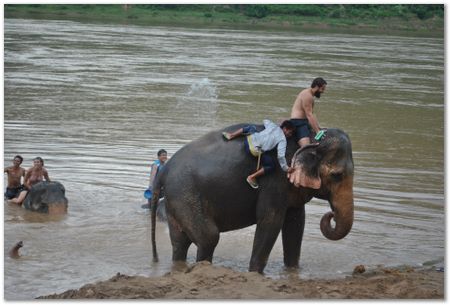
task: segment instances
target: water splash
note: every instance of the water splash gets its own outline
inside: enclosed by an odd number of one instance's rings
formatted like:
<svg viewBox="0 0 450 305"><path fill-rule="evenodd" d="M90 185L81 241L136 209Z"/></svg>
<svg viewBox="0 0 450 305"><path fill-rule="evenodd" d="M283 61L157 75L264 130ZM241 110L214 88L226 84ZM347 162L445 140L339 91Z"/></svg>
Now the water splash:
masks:
<svg viewBox="0 0 450 305"><path fill-rule="evenodd" d="M193 97L203 99L211 99L211 101L216 101L218 96L217 88L208 78L204 78L201 80L191 85L188 95L189 97Z"/></svg>
<svg viewBox="0 0 450 305"><path fill-rule="evenodd" d="M180 98L177 104L177 109L178 113L188 116L189 119L194 119L196 125L201 124L208 126L214 126L216 121L218 105L218 90L216 85L211 82L208 78L204 78L193 83L184 97Z"/></svg>

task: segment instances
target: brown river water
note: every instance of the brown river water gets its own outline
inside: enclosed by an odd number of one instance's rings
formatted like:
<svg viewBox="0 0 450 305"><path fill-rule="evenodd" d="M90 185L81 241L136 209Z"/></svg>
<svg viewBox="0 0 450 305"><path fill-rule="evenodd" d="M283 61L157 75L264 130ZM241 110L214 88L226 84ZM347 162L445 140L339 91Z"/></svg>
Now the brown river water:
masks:
<svg viewBox="0 0 450 305"><path fill-rule="evenodd" d="M423 38L377 35L313 33L95 24L60 21L4 19L4 165L9 166L14 155L21 154L25 159L23 167L31 167L33 157L42 156L51 179L64 183L69 204L67 216L52 217L31 212L10 204L4 203L4 295L6 299L26 299L77 288L87 283L108 279L117 273L152 276L162 275L171 269L171 248L166 225L159 221L157 228L160 263L152 263L149 211L140 207L147 202L142 195L148 183L150 164L159 149L165 148L171 156L185 144L209 131L240 122L260 123L265 118L278 122L289 117L292 104L298 92L309 85L314 77L323 76L328 82L327 92L316 102L315 112L322 127L337 127L346 131L352 139L355 168L355 220L351 233L341 241L329 241L320 234L319 223L321 216L330 209L328 203L314 198L306 207L307 217L299 274L303 278L339 278L350 274L356 264L364 264L368 268L379 266L443 264L445 254L444 161L444 38ZM222 234L212 263L241 271L247 271L255 226L241 230ZM280 237L269 257L266 274L275 278L285 276ZM21 259L11 259L6 253L20 239L24 243ZM194 262L196 249L193 245L189 251L189 263Z"/></svg>

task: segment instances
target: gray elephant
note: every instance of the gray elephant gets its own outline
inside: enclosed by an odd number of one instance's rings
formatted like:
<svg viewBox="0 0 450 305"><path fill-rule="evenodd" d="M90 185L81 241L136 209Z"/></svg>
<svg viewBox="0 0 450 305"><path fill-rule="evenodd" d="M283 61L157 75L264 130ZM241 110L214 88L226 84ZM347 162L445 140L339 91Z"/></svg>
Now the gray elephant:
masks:
<svg viewBox="0 0 450 305"><path fill-rule="evenodd" d="M244 152L244 137L228 142L222 138L222 132L236 130L245 126L241 124L228 127L223 130L211 132L181 148L168 162L159 174L154 184L152 203L152 241L154 261L158 261L155 238L156 200L162 187L164 187L166 211L172 248L172 261L185 261L189 247L193 242L197 247L197 261L205 260L212 261L214 251L219 239L220 232L235 230L256 224L256 229L249 267L250 271L263 272L270 253L281 230L285 267L298 267L305 222L305 204L314 197L327 200L332 208L321 219L320 228L324 236L332 241L344 238L350 232L353 222L354 207L353 200L353 185L354 167L351 144L349 136L339 129L328 129L326 135L320 142L299 149L293 138L288 139L286 159L296 170L291 176L292 184L278 164L274 172L259 178L259 190L252 189L246 182L246 177L256 169L256 159ZM302 185L305 176L314 183ZM329 223L333 217L335 222L335 228ZM271 150L272 157L276 160L276 152ZM258 130L264 128L258 125Z"/></svg>
<svg viewBox="0 0 450 305"><path fill-rule="evenodd" d="M28 210L34 211L42 213L47 213L52 215L59 214L63 214L67 213L68 207L68 201L65 195L65 190L64 186L60 183L55 181L47 182L49 181L42 181L32 186L27 195L23 203L23 207Z"/></svg>

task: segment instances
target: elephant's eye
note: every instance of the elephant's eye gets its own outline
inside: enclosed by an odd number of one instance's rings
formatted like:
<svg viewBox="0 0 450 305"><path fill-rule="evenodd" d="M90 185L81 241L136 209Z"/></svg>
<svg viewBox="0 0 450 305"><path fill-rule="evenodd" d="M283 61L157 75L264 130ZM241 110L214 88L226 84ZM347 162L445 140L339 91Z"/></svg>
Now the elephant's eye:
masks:
<svg viewBox="0 0 450 305"><path fill-rule="evenodd" d="M344 176L343 172L332 172L331 174L331 178L335 181L341 181L343 178L343 174Z"/></svg>

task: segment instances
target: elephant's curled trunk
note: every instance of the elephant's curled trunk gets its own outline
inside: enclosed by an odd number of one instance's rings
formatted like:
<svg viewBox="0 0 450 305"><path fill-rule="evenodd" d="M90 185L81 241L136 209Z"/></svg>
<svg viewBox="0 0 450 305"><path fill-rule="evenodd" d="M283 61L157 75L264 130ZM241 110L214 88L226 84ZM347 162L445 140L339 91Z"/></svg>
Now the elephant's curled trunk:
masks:
<svg viewBox="0 0 450 305"><path fill-rule="evenodd" d="M333 208L333 212L328 212L325 214L323 216L320 223L320 228L323 234L327 239L334 240L339 240L345 237L349 233L351 229L353 224L354 212L354 208L352 186L352 180L348 186L348 184L339 191L336 194L331 202ZM335 218L334 219L336 224L334 228L331 225L331 219ZM346 191L342 191L343 188Z"/></svg>

